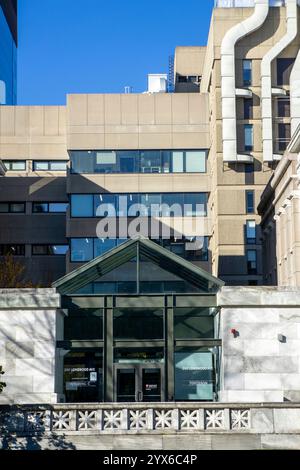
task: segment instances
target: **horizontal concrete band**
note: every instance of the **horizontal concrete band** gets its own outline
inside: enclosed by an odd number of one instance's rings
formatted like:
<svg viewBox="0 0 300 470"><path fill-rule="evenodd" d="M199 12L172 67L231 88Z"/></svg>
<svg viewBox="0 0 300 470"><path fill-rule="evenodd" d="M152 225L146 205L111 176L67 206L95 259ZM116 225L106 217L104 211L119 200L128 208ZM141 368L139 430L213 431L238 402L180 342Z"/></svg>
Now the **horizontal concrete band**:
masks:
<svg viewBox="0 0 300 470"><path fill-rule="evenodd" d="M300 288L296 287L265 287L255 286L255 288L251 287L228 287L226 286L221 288L217 295L217 305L221 307L236 306L246 307L251 306L260 308L268 306L285 307L300 307Z"/></svg>
<svg viewBox="0 0 300 470"><path fill-rule="evenodd" d="M0 289L0 310L21 309L19 310L34 309L51 309L60 308L61 302L61 298L59 294L57 294L55 289L48 288L50 289Z"/></svg>

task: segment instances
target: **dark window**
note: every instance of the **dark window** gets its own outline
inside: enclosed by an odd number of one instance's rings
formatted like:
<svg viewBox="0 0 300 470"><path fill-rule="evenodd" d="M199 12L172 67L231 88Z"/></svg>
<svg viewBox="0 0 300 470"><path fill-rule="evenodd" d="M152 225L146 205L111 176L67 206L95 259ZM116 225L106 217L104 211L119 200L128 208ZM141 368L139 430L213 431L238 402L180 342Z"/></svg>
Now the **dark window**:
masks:
<svg viewBox="0 0 300 470"><path fill-rule="evenodd" d="M252 84L252 60L243 60L242 64L243 68L243 84L245 87L253 85Z"/></svg>
<svg viewBox="0 0 300 470"><path fill-rule="evenodd" d="M253 220L246 222L246 240L247 244L255 244L256 242L256 222Z"/></svg>
<svg viewBox="0 0 300 470"><path fill-rule="evenodd" d="M256 275L257 273L257 252L254 250L247 250L247 266L248 274L251 275Z"/></svg>
<svg viewBox="0 0 300 470"><path fill-rule="evenodd" d="M7 245L0 245L0 256L12 255L17 256L25 256L25 245L17 245L11 244L13 245L9 245L5 244Z"/></svg>
<svg viewBox="0 0 300 470"><path fill-rule="evenodd" d="M139 309L137 308L127 309L114 309L114 316L113 326L114 330L114 339L137 339L141 340L152 339L163 339L164 335L163 309L158 309L156 310L148 308Z"/></svg>
<svg viewBox="0 0 300 470"><path fill-rule="evenodd" d="M288 98L281 98L277 100L277 117L290 117L290 99Z"/></svg>
<svg viewBox="0 0 300 470"><path fill-rule="evenodd" d="M51 255L58 256L65 256L70 246L66 245L32 245L32 255L35 256L53 256Z"/></svg>
<svg viewBox="0 0 300 470"><path fill-rule="evenodd" d="M249 151L253 151L253 125L249 124L245 124L247 125L244 125L244 148L246 152Z"/></svg>
<svg viewBox="0 0 300 470"><path fill-rule="evenodd" d="M33 171L66 171L67 169L67 161L61 161L57 160L59 161L34 161L33 164Z"/></svg>
<svg viewBox="0 0 300 470"><path fill-rule="evenodd" d="M279 58L281 59L277 59L277 85L281 86L282 85L289 85L291 72L292 70L295 59L293 58Z"/></svg>
<svg viewBox="0 0 300 470"><path fill-rule="evenodd" d="M4 160L3 162L8 172L9 171L25 171L26 169L26 161L17 161L19 160L11 161L6 161Z"/></svg>
<svg viewBox="0 0 300 470"><path fill-rule="evenodd" d="M258 285L258 281L254 280L249 280L248 283L249 286L257 286Z"/></svg>
<svg viewBox="0 0 300 470"><path fill-rule="evenodd" d="M248 98L250 99L244 99L244 119L246 120L253 119L253 98Z"/></svg>
<svg viewBox="0 0 300 470"><path fill-rule="evenodd" d="M291 127L290 123L279 123L278 126L278 151L283 153L286 149L290 141L291 137Z"/></svg>
<svg viewBox="0 0 300 470"><path fill-rule="evenodd" d="M252 163L248 163L250 164L245 164L245 173L249 174L254 173L254 164Z"/></svg>
<svg viewBox="0 0 300 470"><path fill-rule="evenodd" d="M38 202L34 202L33 205L33 213L64 213L67 211L68 205L67 203L58 203Z"/></svg>
<svg viewBox="0 0 300 470"><path fill-rule="evenodd" d="M210 308L174 308L174 335L176 339L191 339L214 338L214 317L210 313Z"/></svg>
<svg viewBox="0 0 300 470"><path fill-rule="evenodd" d="M0 203L0 213L25 213L25 203L19 203L16 202L12 203Z"/></svg>
<svg viewBox="0 0 300 470"><path fill-rule="evenodd" d="M64 340L103 340L103 309L85 309L81 308L79 309L68 309L68 315L64 321Z"/></svg>
<svg viewBox="0 0 300 470"><path fill-rule="evenodd" d="M254 202L254 198L255 194L253 190L247 190L246 193L246 213L251 214L255 212Z"/></svg>

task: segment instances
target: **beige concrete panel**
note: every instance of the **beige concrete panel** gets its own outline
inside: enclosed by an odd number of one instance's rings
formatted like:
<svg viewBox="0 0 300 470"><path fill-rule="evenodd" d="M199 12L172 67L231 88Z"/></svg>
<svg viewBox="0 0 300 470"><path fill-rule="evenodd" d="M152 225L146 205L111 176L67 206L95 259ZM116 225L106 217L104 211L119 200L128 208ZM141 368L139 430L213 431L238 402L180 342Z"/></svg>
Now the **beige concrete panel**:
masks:
<svg viewBox="0 0 300 470"><path fill-rule="evenodd" d="M0 147L1 159L15 159L20 160L29 159L30 153L30 148L28 143L28 145L20 144L9 145L3 144L1 142Z"/></svg>
<svg viewBox="0 0 300 470"><path fill-rule="evenodd" d="M121 95L121 121L122 125L137 125L138 123L138 95L134 94L123 94L125 95Z"/></svg>
<svg viewBox="0 0 300 470"><path fill-rule="evenodd" d="M176 133L182 133L180 132L189 133L209 133L209 126L208 124L204 124L192 125L191 124L185 125L181 124L181 125L176 124L178 125L173 125L173 132Z"/></svg>
<svg viewBox="0 0 300 470"><path fill-rule="evenodd" d="M142 134L153 134L151 133L157 134L161 133L165 134L169 133L170 135L173 131L173 126L171 125L139 125L137 131L138 132Z"/></svg>
<svg viewBox="0 0 300 470"><path fill-rule="evenodd" d="M220 189L218 191L218 211L219 215L226 214L245 214L245 189L241 188L240 190L236 189L228 190L229 189L224 190Z"/></svg>
<svg viewBox="0 0 300 470"><path fill-rule="evenodd" d="M202 124L208 124L209 120L209 94L189 94L188 98L189 116L189 123L193 125Z"/></svg>
<svg viewBox="0 0 300 470"><path fill-rule="evenodd" d="M113 95L114 94L106 94L108 95L104 95L105 115L105 124L110 125L120 125L121 123L121 95L117 94Z"/></svg>
<svg viewBox="0 0 300 470"><path fill-rule="evenodd" d="M35 136L35 135L39 136L44 135L44 107L40 106L30 106L29 109L29 113L30 129L29 131L31 136Z"/></svg>
<svg viewBox="0 0 300 470"><path fill-rule="evenodd" d="M210 192L211 188L211 180L208 174L194 174L188 173L190 174L173 174L172 179L173 177L173 190L177 192Z"/></svg>
<svg viewBox="0 0 300 470"><path fill-rule="evenodd" d="M1 106L0 109L1 116L0 125L0 133L1 137L8 135L9 136L15 135L15 107L11 106Z"/></svg>
<svg viewBox="0 0 300 470"><path fill-rule="evenodd" d="M100 94L89 94L87 98L88 102L88 118L87 122L88 126L100 126L104 125L105 121L104 110L104 95Z"/></svg>
<svg viewBox="0 0 300 470"><path fill-rule="evenodd" d="M58 116L59 122L59 134L65 136L66 139L67 125L67 110L66 106L60 106L58 107L59 113L59 118Z"/></svg>
<svg viewBox="0 0 300 470"><path fill-rule="evenodd" d="M194 47L189 46L185 47L176 47L175 54L175 73L185 76L202 76L203 70L206 51L206 47Z"/></svg>
<svg viewBox="0 0 300 470"><path fill-rule="evenodd" d="M139 148L142 149L168 149L172 148L172 135L169 133L163 134L153 134L155 133L148 134L144 134L142 133L138 135L139 144Z"/></svg>
<svg viewBox="0 0 300 470"><path fill-rule="evenodd" d="M73 150L71 149L78 150L88 150L103 149L104 147L104 134L73 134L68 136L68 149Z"/></svg>
<svg viewBox="0 0 300 470"><path fill-rule="evenodd" d="M105 134L105 146L103 147L93 147L99 149L103 148L108 149L137 149L138 147L138 134Z"/></svg>
<svg viewBox="0 0 300 470"><path fill-rule="evenodd" d="M177 149L188 149L192 148L197 149L204 149L209 148L210 144L210 139L208 133L173 133L173 144L172 148Z"/></svg>
<svg viewBox="0 0 300 470"><path fill-rule="evenodd" d="M142 174L138 176L139 182L139 191L152 193L159 192L174 192L174 179L172 175L164 174L154 174L150 175L146 174Z"/></svg>
<svg viewBox="0 0 300 470"><path fill-rule="evenodd" d="M44 118L45 126L44 131L46 136L49 135L49 136L54 135L59 135L59 110L57 106L48 106L44 108Z"/></svg>
<svg viewBox="0 0 300 470"><path fill-rule="evenodd" d="M82 125L87 125L88 121L88 109L87 94L74 94L72 95L67 95L67 124L71 126Z"/></svg>
<svg viewBox="0 0 300 470"><path fill-rule="evenodd" d="M141 94L143 95L138 95L138 112L139 124L142 125L142 124L155 125L155 94L149 95L151 94Z"/></svg>
<svg viewBox="0 0 300 470"><path fill-rule="evenodd" d="M99 133L101 134L105 133L105 126L103 125L95 125L93 126L70 126L69 129L69 134L83 134L81 135L88 134L95 134ZM113 129L117 126L108 126L111 127Z"/></svg>
<svg viewBox="0 0 300 470"><path fill-rule="evenodd" d="M25 106L16 106L15 109L15 135L18 136L25 136L29 135L29 108Z"/></svg>
<svg viewBox="0 0 300 470"><path fill-rule="evenodd" d="M140 190L140 181L138 175L106 175L105 177L104 186L103 186L105 190L114 193L126 193L124 194L139 192Z"/></svg>
<svg viewBox="0 0 300 470"><path fill-rule="evenodd" d="M156 94L155 95L155 121L156 125L170 125L172 122L172 94L158 93Z"/></svg>
<svg viewBox="0 0 300 470"><path fill-rule="evenodd" d="M172 97L172 120L173 124L189 124L189 94L185 93L187 94L181 93L183 94L173 94Z"/></svg>
<svg viewBox="0 0 300 470"><path fill-rule="evenodd" d="M139 127L136 125L106 125L105 128L105 134L137 134L139 130Z"/></svg>
<svg viewBox="0 0 300 470"><path fill-rule="evenodd" d="M62 160L69 160L69 156L67 152L65 144L56 144L47 143L43 144L32 144L30 147L30 159L41 159Z"/></svg>

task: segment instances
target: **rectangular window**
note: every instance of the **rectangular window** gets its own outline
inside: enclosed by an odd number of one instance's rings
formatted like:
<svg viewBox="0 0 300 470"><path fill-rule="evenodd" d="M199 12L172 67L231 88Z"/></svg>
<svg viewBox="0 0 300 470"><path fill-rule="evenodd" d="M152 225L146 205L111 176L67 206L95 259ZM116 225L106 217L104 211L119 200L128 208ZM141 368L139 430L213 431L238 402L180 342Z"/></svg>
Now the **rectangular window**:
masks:
<svg viewBox="0 0 300 470"><path fill-rule="evenodd" d="M138 308L125 308L121 309L114 309L113 322L114 338L117 339L147 340L156 339L163 339L164 335L164 317L162 309Z"/></svg>
<svg viewBox="0 0 300 470"><path fill-rule="evenodd" d="M253 125L249 124L245 124L247 125L244 125L244 148L246 152L250 152L253 151Z"/></svg>
<svg viewBox="0 0 300 470"><path fill-rule="evenodd" d="M256 222L253 220L246 222L246 240L247 244L255 244L256 242Z"/></svg>
<svg viewBox="0 0 300 470"><path fill-rule="evenodd" d="M251 275L256 275L257 273L257 252L254 250L247 250L247 266L248 274Z"/></svg>
<svg viewBox="0 0 300 470"><path fill-rule="evenodd" d="M77 239L72 239L71 242L71 262L85 262L90 261L92 260L94 256L93 249L93 238L81 238Z"/></svg>
<svg viewBox="0 0 300 470"><path fill-rule="evenodd" d="M64 324L64 339L67 340L103 340L103 309L87 309L81 308L75 309L73 308L68 310L68 316L65 317Z"/></svg>
<svg viewBox="0 0 300 470"><path fill-rule="evenodd" d="M253 119L253 98L248 98L250 99L244 99L244 119L246 120Z"/></svg>
<svg viewBox="0 0 300 470"><path fill-rule="evenodd" d="M88 217L93 217L94 215L94 202L93 195L72 195L71 198L71 217L83 218Z"/></svg>
<svg viewBox="0 0 300 470"><path fill-rule="evenodd" d="M252 85L252 60L245 59L242 63L243 69L243 86L247 87Z"/></svg>
<svg viewBox="0 0 300 470"><path fill-rule="evenodd" d="M25 203L19 203L13 202L15 203L0 203L0 213L15 213L13 214L21 213L25 213Z"/></svg>
<svg viewBox="0 0 300 470"><path fill-rule="evenodd" d="M187 151L186 154L186 172L189 173L205 173L206 171L206 154L205 152L197 151Z"/></svg>
<svg viewBox="0 0 300 470"><path fill-rule="evenodd" d="M277 117L290 117L290 99L288 98L278 98L277 103Z"/></svg>
<svg viewBox="0 0 300 470"><path fill-rule="evenodd" d="M291 137L291 127L290 123L279 123L278 126L278 151L281 152L285 152L286 149L290 141Z"/></svg>
<svg viewBox="0 0 300 470"><path fill-rule="evenodd" d="M6 161L4 160L3 162L8 172L9 171L26 171L26 161L20 161L14 160L16 161L10 160L12 161Z"/></svg>
<svg viewBox="0 0 300 470"><path fill-rule="evenodd" d="M12 255L15 256L25 256L25 245L20 245L12 244L8 245L7 244L3 245L0 245L0 256Z"/></svg>
<svg viewBox="0 0 300 470"><path fill-rule="evenodd" d="M255 206L254 208L255 203L254 198L255 194L253 190L247 190L246 193L246 212L247 214L251 214L255 212Z"/></svg>
<svg viewBox="0 0 300 470"><path fill-rule="evenodd" d="M67 161L34 161L33 164L33 171L66 171L67 169Z"/></svg>
<svg viewBox="0 0 300 470"><path fill-rule="evenodd" d="M102 194L98 195L94 195L94 211L93 215L96 217L106 217L104 216L112 217L116 217L117 213L117 196L113 194Z"/></svg>
<svg viewBox="0 0 300 470"><path fill-rule="evenodd" d="M32 208L33 213L66 213L68 207L68 203L58 203L38 202L34 202Z"/></svg>
<svg viewBox="0 0 300 470"><path fill-rule="evenodd" d="M116 173L141 173L145 174L168 173L206 173L206 162L207 154L206 150L129 150L125 151L71 151L71 173L84 174L103 173L107 174ZM41 162L41 169L49 169L46 162Z"/></svg>
<svg viewBox="0 0 300 470"><path fill-rule="evenodd" d="M214 339L214 317L210 313L210 308L200 308L174 308L174 335L176 339Z"/></svg>
<svg viewBox="0 0 300 470"><path fill-rule="evenodd" d="M65 256L70 246L66 245L32 245L32 255L35 256Z"/></svg>
<svg viewBox="0 0 300 470"><path fill-rule="evenodd" d="M278 59L277 60L277 85L281 86L288 85L289 85L290 81L290 77L293 66L295 59L293 58L280 58Z"/></svg>
<svg viewBox="0 0 300 470"><path fill-rule="evenodd" d="M212 401L214 398L214 392L215 382L213 360L213 353L204 348L195 349L189 348L176 348L174 356L175 368L175 401Z"/></svg>

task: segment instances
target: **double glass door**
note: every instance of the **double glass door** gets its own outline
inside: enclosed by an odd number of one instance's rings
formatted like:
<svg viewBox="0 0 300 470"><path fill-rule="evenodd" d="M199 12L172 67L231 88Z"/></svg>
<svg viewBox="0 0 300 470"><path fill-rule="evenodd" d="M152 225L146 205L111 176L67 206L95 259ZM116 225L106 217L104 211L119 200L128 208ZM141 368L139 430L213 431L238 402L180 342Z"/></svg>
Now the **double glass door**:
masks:
<svg viewBox="0 0 300 470"><path fill-rule="evenodd" d="M129 364L115 365L115 402L159 402L164 401L164 391L163 386L164 382L163 377L163 369L161 364L148 364Z"/></svg>

